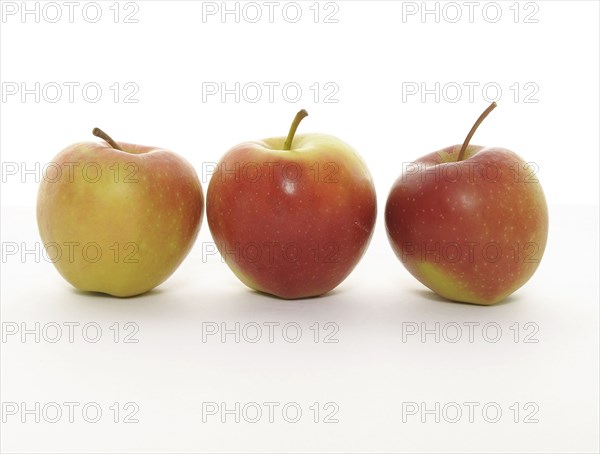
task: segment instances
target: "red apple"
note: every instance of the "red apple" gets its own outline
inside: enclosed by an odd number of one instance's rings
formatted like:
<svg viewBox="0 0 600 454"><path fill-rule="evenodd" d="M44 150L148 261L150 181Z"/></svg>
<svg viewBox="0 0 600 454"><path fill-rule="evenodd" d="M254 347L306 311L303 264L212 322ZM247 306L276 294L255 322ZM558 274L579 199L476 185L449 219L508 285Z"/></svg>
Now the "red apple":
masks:
<svg viewBox="0 0 600 454"><path fill-rule="evenodd" d="M48 255L62 276L79 290L100 292L123 297L144 293L166 280L176 269L191 249L199 230L203 213L203 194L196 172L186 160L172 152L161 148L115 142L102 131L96 128L93 133L108 143L84 142L71 145L54 158L51 174L44 177L39 189L37 204L37 217L40 234Z"/></svg>
<svg viewBox="0 0 600 454"><path fill-rule="evenodd" d="M363 255L371 238L376 216L376 197L372 178L364 162L351 147L337 138L321 134L294 135L298 124L308 114L303 110L297 114L287 137L279 137L239 144L231 149L224 155L210 181L207 194L207 219L216 246L228 265L240 280L253 289L287 299L310 297L324 294L339 285L349 274Z"/></svg>
<svg viewBox="0 0 600 454"><path fill-rule="evenodd" d="M543 190L535 175L535 167L510 150L469 145L469 141L479 124L497 104L493 103L476 122L462 146L451 146L425 156L406 166L404 173L395 181L388 198L385 213L387 234L395 253L411 274L437 294L454 301L488 305L497 303L521 287L536 271L545 249L548 232L548 212Z"/></svg>

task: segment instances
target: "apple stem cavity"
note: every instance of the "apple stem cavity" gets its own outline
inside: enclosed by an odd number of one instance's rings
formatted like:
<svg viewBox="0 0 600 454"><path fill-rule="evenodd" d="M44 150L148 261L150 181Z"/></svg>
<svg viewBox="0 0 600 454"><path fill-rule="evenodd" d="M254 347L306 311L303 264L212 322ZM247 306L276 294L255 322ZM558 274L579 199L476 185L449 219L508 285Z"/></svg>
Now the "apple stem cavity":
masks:
<svg viewBox="0 0 600 454"><path fill-rule="evenodd" d="M293 121L291 126L287 137L282 150L291 150L293 138L299 125L303 118L309 115L306 110L302 109L296 115Z"/></svg>
<svg viewBox="0 0 600 454"><path fill-rule="evenodd" d="M464 141L457 158L457 162L463 160L467 148L472 137L479 126L487 116L493 109L497 107L496 102L492 102L488 107L479 117L474 124Z"/></svg>
<svg viewBox="0 0 600 454"><path fill-rule="evenodd" d="M109 135L99 128L95 127L92 132L93 135L100 138L104 140L113 148L118 150L123 151L122 149Z"/></svg>

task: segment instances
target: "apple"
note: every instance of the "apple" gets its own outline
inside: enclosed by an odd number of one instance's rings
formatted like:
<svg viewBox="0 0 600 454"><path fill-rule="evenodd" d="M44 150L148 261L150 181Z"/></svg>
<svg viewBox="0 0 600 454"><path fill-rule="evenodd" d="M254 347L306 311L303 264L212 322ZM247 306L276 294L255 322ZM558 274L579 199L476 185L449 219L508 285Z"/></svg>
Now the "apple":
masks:
<svg viewBox="0 0 600 454"><path fill-rule="evenodd" d="M413 276L440 296L453 301L486 305L495 304L514 292L527 282L537 269L545 249L548 232L548 210L543 190L535 175L536 165L526 162L514 152L503 148L468 145L479 124L497 105L493 102L475 123L462 145L451 146L429 154L405 166L403 174L396 180L388 196L385 212L385 219L387 234L396 255Z"/></svg>
<svg viewBox="0 0 600 454"><path fill-rule="evenodd" d="M120 297L126 297L144 293L159 285L173 273L191 249L199 230L203 215L203 195L199 180L194 169L185 159L166 149L116 142L97 127L92 133L108 143L83 142L71 145L58 154L47 170L39 188L37 203L37 220L40 234L48 257L66 280L79 290L104 293Z"/></svg>
<svg viewBox="0 0 600 454"><path fill-rule="evenodd" d="M286 299L306 298L324 294L338 286L352 271L368 247L376 218L376 197L372 178L364 162L354 149L336 137L323 134L295 135L299 123L308 114L302 109L295 117L287 137L278 137L240 144L232 148L223 156L210 180L207 195L207 221L217 248L227 264L239 279L250 288Z"/></svg>

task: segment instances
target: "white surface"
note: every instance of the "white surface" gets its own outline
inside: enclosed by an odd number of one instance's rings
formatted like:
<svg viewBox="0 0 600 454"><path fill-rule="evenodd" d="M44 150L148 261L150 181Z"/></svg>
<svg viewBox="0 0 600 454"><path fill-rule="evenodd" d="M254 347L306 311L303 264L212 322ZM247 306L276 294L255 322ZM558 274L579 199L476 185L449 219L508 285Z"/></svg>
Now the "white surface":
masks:
<svg viewBox="0 0 600 454"><path fill-rule="evenodd" d="M203 246L211 241L206 222L192 253L170 280L146 296L125 300L80 294L63 281L51 265L33 255L2 256L0 315L4 336L13 324L45 327L54 322L63 326L63 336L57 343L9 335L1 344L2 452L262 452L269 451L502 452L598 452L598 438L598 41L598 3L537 2L539 24L513 23L511 2L502 3L503 17L496 25L475 16L474 23L402 21L402 2L339 2L338 24L290 23L202 23L202 3L181 2L175 7L155 1L138 3L137 24L98 22L23 23L9 18L0 24L1 82L96 82L106 90L100 102L24 102L13 96L1 104L0 139L3 166L1 242L32 248L39 241L34 211L37 183L22 170L42 166L72 141L89 140L92 126L100 126L119 140L165 146L187 157L200 172L237 142L285 133L295 112L303 106L310 112L300 129L335 134L352 144L365 157L376 182L380 214L371 247L352 275L332 294L314 300L286 302L253 293L244 287L217 257L203 257ZM387 191L407 160L461 141L486 102L480 95L454 103L413 97L402 103L402 82L457 84L497 82L506 93L476 135L473 143L504 146L535 162L550 205L550 235L546 255L532 280L502 305L483 307L441 302L404 271L387 244L382 215ZM216 97L203 104L201 82L297 82L306 92L301 102L220 102ZM402 402L479 403L471 424L466 412L458 423L402 417ZM202 402L280 403L270 424L266 410L258 423L202 417ZM78 402L73 424L68 422L67 406L60 422L35 421L6 414L9 403ZM251 323L280 323L270 344L265 327L259 343L202 336L208 324L236 326ZM458 342L404 336L408 328L426 323L426 327L461 325L464 333ZM137 83L139 104L113 103L112 83ZM338 84L337 104L315 102L308 87L316 82ZM509 87L516 83L536 83L538 103L514 102ZM112 403L120 402L122 421L126 401L136 403L138 424L113 423ZM96 402L104 411L98 423L85 422L79 409L87 402ZM304 412L298 423L285 422L279 409L288 402L298 403ZM498 423L485 422L480 409L492 401L504 411ZM293 322L302 328L302 337L296 344L285 340L280 327ZM103 329L97 344L84 340L80 327L95 322ZM338 423L314 423L313 402L319 402L321 421L335 403ZM495 322L503 331L496 344L482 337L481 326ZM137 343L123 343L128 321L138 326ZM337 343L322 342L329 322L338 328ZM537 406L536 423L521 422L533 407L523 408L528 401ZM539 329L530 342L524 342L526 322ZM80 323L71 344L64 323ZM471 343L464 323L479 323ZM520 402L520 422L514 423L513 402ZM121 326L119 343L113 340L115 321ZM17 176L7 173L6 163L17 164ZM320 324L320 342L313 340L315 321ZM102 4L104 17L111 18L110 2ZM515 322L520 326L520 342L513 341ZM305 18L313 12L302 2Z"/></svg>

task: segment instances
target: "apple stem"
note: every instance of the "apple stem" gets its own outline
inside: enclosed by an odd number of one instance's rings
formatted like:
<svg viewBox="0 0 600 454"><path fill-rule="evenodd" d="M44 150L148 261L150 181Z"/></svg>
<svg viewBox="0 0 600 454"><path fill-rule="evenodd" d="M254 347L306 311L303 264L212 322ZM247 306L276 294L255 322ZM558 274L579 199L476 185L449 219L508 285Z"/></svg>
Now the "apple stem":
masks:
<svg viewBox="0 0 600 454"><path fill-rule="evenodd" d="M476 121L465 139L458 155L457 161L461 161L464 159L464 155L471 139L478 127L492 110L497 107L496 102L492 102L488 107L480 116Z"/></svg>
<svg viewBox="0 0 600 454"><path fill-rule="evenodd" d="M287 137L282 150L290 150L292 145L293 138L299 125L303 118L309 115L306 110L302 109L296 115L293 121L291 126Z"/></svg>
<svg viewBox="0 0 600 454"><path fill-rule="evenodd" d="M101 129L97 127L93 129L92 134L95 136L100 138L104 140L113 148L118 150L123 151L121 147L107 134L102 130Z"/></svg>

